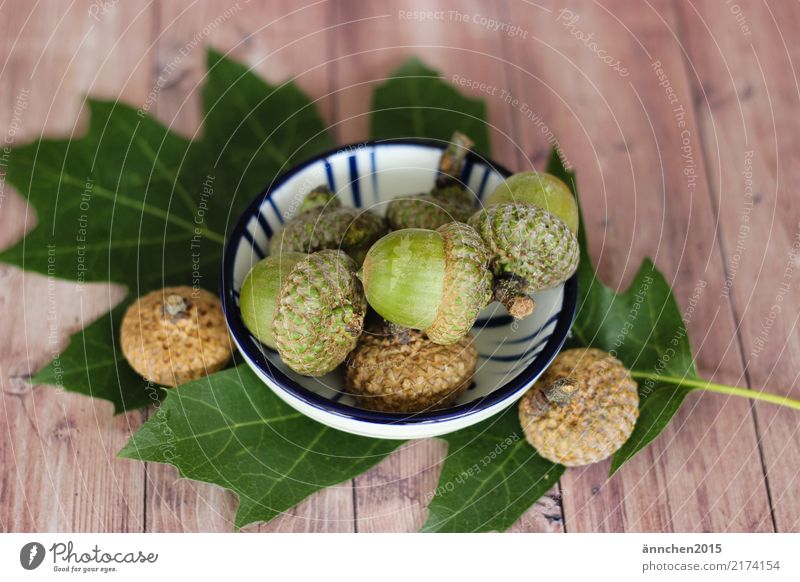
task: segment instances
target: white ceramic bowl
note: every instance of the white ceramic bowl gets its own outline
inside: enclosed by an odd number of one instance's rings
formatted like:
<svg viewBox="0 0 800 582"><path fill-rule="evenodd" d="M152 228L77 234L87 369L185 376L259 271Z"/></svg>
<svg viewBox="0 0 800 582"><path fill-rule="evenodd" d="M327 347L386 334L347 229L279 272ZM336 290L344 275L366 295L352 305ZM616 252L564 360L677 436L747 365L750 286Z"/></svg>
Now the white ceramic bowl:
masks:
<svg viewBox="0 0 800 582"><path fill-rule="evenodd" d="M561 286L535 294L536 306L534 315L515 323L498 303L492 304L481 314L473 330L480 357L472 384L451 407L442 410L413 414L381 413L358 408L353 398L344 391L339 370L319 378L301 377L283 364L277 353L258 342L245 328L240 315L238 293L245 277L253 264L265 256L269 239L296 211L305 194L324 182L341 198L343 204L369 208L382 214L391 198L430 190L436 178L439 159L446 144L432 140L402 139L354 144L320 155L297 166L275 180L252 202L239 219L227 243L222 265L220 294L230 331L244 359L266 385L293 408L328 426L355 434L381 438L410 439L441 435L472 425L501 411L517 401L550 363L564 343L572 323L577 299L577 284L575 276ZM461 179L479 200L502 182L510 173L495 163L471 154L465 164Z"/></svg>

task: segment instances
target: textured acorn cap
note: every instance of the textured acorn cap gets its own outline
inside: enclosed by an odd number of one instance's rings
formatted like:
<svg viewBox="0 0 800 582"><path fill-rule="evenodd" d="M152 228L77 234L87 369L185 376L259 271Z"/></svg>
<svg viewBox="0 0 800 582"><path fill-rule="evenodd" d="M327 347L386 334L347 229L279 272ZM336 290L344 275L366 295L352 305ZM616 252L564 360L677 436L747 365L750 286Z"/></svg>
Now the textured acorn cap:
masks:
<svg viewBox="0 0 800 582"><path fill-rule="evenodd" d="M274 255L287 252L298 252L311 253L322 250L342 250L360 264L371 245L386 233L388 229L384 218L368 210L341 207L328 205L324 209L316 206L302 212L286 224L282 231L271 238L269 248L270 255Z"/></svg>
<svg viewBox="0 0 800 582"><path fill-rule="evenodd" d="M252 335L262 343L273 349L277 349L273 334L273 317L283 280L291 271L298 261L306 257L304 253L290 252L285 252L274 255L270 255L255 264L246 277L240 290L239 306L243 322Z"/></svg>
<svg viewBox="0 0 800 582"><path fill-rule="evenodd" d="M521 399L519 409L520 421L527 440L543 458L567 466L581 466L600 461L615 453L630 437L639 413L637 385L621 362L606 352L596 349L570 349L558 355L536 383Z"/></svg>
<svg viewBox="0 0 800 582"><path fill-rule="evenodd" d="M345 369L345 386L362 408L387 412L411 413L448 407L469 385L477 364L477 353L470 335L460 338L456 343L445 346L433 343L422 332L407 329L397 334L388 333L382 325L369 328L362 336L356 348L348 357Z"/></svg>
<svg viewBox="0 0 800 582"><path fill-rule="evenodd" d="M283 282L273 320L273 334L281 359L293 370L301 374L311 376L321 376L337 367L355 346L363 328L364 316L367 308L361 284L355 274L356 266L353 260L341 251L325 250L313 254L298 262Z"/></svg>
<svg viewBox="0 0 800 582"><path fill-rule="evenodd" d="M512 203L502 203L482 209L470 218L469 222L480 234L488 249L490 257L490 267L497 277L512 275L525 281L529 292L534 292L561 284L577 270L579 258L579 247L577 238L564 221L541 208L531 205Z"/></svg>
<svg viewBox="0 0 800 582"><path fill-rule="evenodd" d="M127 309L121 324L120 341L122 352L133 369L148 381L164 386L176 386L220 370L227 364L231 357L231 343L220 303L217 297L210 292L185 286L178 286L154 291L140 298Z"/></svg>
<svg viewBox="0 0 800 582"><path fill-rule="evenodd" d="M474 211L473 206L459 201L448 196L439 196L428 194L424 194L413 197L392 199L387 207L387 220L391 229L396 230L411 228L417 228L434 230L452 221L466 222Z"/></svg>
<svg viewBox="0 0 800 582"><path fill-rule="evenodd" d="M445 256L445 270L444 293L435 319L432 325L424 331L433 342L446 345L457 341L468 333L474 324L481 310L492 300L492 276L487 267L488 257L485 246L475 229L464 223L452 222L436 230L444 238Z"/></svg>
<svg viewBox="0 0 800 582"><path fill-rule="evenodd" d="M341 206L341 200L330 189L326 184L322 184L309 192L305 197L299 208L300 213L304 212L308 210L315 209L320 212L326 210L332 210Z"/></svg>

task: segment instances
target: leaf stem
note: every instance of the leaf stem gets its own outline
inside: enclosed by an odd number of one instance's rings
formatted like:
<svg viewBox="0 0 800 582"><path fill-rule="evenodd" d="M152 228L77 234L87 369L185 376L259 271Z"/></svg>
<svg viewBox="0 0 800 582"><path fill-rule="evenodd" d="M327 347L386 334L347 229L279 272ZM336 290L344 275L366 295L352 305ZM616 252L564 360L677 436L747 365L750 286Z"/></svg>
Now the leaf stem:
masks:
<svg viewBox="0 0 800 582"><path fill-rule="evenodd" d="M724 394L768 402L777 405L800 410L800 401L787 397L774 394L720 384L710 382L702 379L686 378L682 378L671 376L667 376L637 371L631 371L631 377L638 379L649 379L654 381L658 381Z"/></svg>

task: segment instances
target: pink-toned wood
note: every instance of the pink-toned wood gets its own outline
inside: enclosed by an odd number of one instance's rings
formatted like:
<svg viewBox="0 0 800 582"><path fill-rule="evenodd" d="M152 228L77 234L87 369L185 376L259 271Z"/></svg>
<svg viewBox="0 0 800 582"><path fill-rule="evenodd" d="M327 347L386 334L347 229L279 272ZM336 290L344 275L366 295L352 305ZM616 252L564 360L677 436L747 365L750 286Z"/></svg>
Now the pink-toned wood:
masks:
<svg viewBox="0 0 800 582"><path fill-rule="evenodd" d="M103 285L91 285L78 289L74 283L59 281L0 265L0 316L3 332L0 355L0 529L4 531L142 531L144 523L143 466L116 459L116 453L141 422L140 412L114 418L111 405L48 387L31 387L25 380L65 348L69 335L90 323L123 298L124 290ZM92 2L82 1L67 5L16 3L0 8L3 44L0 50L0 103L0 123L4 137L19 145L42 135L71 135L85 126L79 119L84 94L91 94L110 98L137 99L146 87L148 76L148 45L153 22L147 12L131 5L117 7L95 20L89 13ZM0 244L4 248L19 240L37 222L35 214L4 180L0 194Z"/></svg>
<svg viewBox="0 0 800 582"><path fill-rule="evenodd" d="M576 5L565 10L557 2L543 2L540 6L511 2L510 20L530 30L532 39L508 38L519 98L536 112L530 115L520 104L515 110L514 122L533 161L541 161L550 147L538 121L540 117L558 139L570 164L577 169L592 255L604 280L613 286L628 285L644 256L652 256L671 282L687 323L702 376L727 383L743 384L742 365L730 303L720 295L724 281L720 252L715 235L715 216L709 193L702 144L693 110L693 99L672 2L660 1L647 4L633 1ZM771 531L772 521L749 402L698 393L690 396L667 430L644 452L607 481L608 462L567 472L561 481L567 531ZM675 92L672 104L667 85Z"/></svg>
<svg viewBox="0 0 800 582"><path fill-rule="evenodd" d="M795 160L800 153L798 108L800 97L797 66L800 48L792 39L800 23L800 11L795 3L748 3L736 8L704 1L680 4L680 31L686 39L687 57L709 171L712 196L718 209L727 273L741 326L739 333L751 388L800 397L800 326L800 201L797 194L800 171ZM800 465L800 426L796 412L760 403L755 407L777 531L800 531L800 503L797 470Z"/></svg>
<svg viewBox="0 0 800 582"><path fill-rule="evenodd" d="M493 4L474 0L458 2L454 0L414 1L394 0L388 2L372 3L336 2L336 58L333 63L338 141L345 143L369 138L369 114L373 90L387 79L395 68L413 56L421 57L425 64L440 71L445 79L472 96L485 99L495 89L498 93L507 86L501 36L478 24L459 21L463 16L482 15L487 18L495 18L496 9ZM487 99L493 157L503 164L515 165L519 154L512 139L509 112L500 101Z"/></svg>
<svg viewBox="0 0 800 582"><path fill-rule="evenodd" d="M327 30L330 8L326 3L304 4L288 1L265 3L194 1L162 3L156 8L159 25L155 74L157 90L152 112L164 123L187 136L196 136L201 129L202 117L201 94L206 67L206 46L211 46L252 67L257 74L277 85L291 79L317 101L316 105L326 120L331 120L332 106L328 97L331 70L323 61L332 37ZM236 501L233 495L215 486L179 479L176 469L167 465L147 464L147 531L228 531L232 530ZM249 526L247 531L353 531L353 487L349 484L323 491L268 524Z"/></svg>
<svg viewBox="0 0 800 582"><path fill-rule="evenodd" d="M343 143L366 139L369 135L369 107L373 91L398 66L411 56L423 55L426 64L439 70L448 81L459 86L460 90L487 101L493 154L499 162L516 168L522 158L514 138L509 110L499 98L490 99L492 92L498 95L509 86L501 36L478 23L471 22L474 15L498 19L495 5L486 2L420 1L398 0L371 4L346 2L336 2L336 57L334 68L337 138ZM441 463L445 456L446 447L442 442L432 439L404 447L378 467L355 480L358 531L418 531L427 517L427 504L436 486ZM532 508L521 521L530 532L560 530L560 506L544 508L537 506ZM550 518L543 518L543 510Z"/></svg>
<svg viewBox="0 0 800 582"><path fill-rule="evenodd" d="M0 7L0 101L3 138L21 101L19 144L40 135L71 135L85 126L80 114L84 94L119 99L140 107L158 84L154 114L180 132L192 136L201 124L200 96L206 43L227 51L275 83L292 76L314 98L339 142L366 138L371 90L408 56L418 55L452 81L455 76L487 84L472 93L488 101L495 158L516 170L543 164L552 134L560 140L568 160L578 171L593 255L606 282L626 286L644 255L653 256L675 288L704 377L798 396L798 292L799 204L792 185L796 183L798 74L793 66L800 56L791 35L800 23L800 10L795 3L743 4L741 18L725 2L574 3L565 14L555 2L421 2L356 3L343 0L304 5L293 2L172 2L155 5L82 0L67 7L12 1ZM45 387L29 387L24 379L65 347L69 335L121 300L124 290L100 285L82 288L0 265L0 317L4 332L0 355L0 531L230 531L236 498L219 488L180 479L171 467L117 460L114 455L141 421L139 412L112 418L110 405ZM560 485L521 518L512 531L564 531L629 531L772 531L796 531L800 530L800 505L796 497L799 435L795 413L709 394L693 394L662 437L608 482L606 464L567 472ZM413 442L360 478L314 496L272 523L246 528L255 531L409 531L420 528L447 448L440 440ZM37 222L21 198L4 183L0 195L0 249L12 244ZM682 129L653 65L657 59L686 114ZM681 150L681 131L686 128L697 182L689 189ZM754 187L751 211L743 188L750 150ZM627 76L602 61L593 48L603 49L628 70ZM475 14L519 27L491 32ZM419 21L399 11L440 12L431 20ZM746 212L751 230L742 238L740 229ZM56 321L47 318L50 299L55 304Z"/></svg>

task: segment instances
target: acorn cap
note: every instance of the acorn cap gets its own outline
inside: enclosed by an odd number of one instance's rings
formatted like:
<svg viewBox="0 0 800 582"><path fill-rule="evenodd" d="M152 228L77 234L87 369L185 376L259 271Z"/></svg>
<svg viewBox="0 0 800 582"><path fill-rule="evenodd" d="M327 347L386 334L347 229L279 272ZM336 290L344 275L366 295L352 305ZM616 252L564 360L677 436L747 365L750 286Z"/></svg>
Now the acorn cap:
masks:
<svg viewBox="0 0 800 582"><path fill-rule="evenodd" d="M356 266L353 260L341 251L325 250L308 256L297 263L282 283L273 319L273 334L280 357L291 369L301 374L311 376L321 376L337 367L355 346L363 328L364 316L367 308L361 284L355 274Z"/></svg>
<svg viewBox="0 0 800 582"><path fill-rule="evenodd" d="M496 277L512 276L525 282L529 293L552 287L562 283L572 275L577 268L579 259L579 247L577 238L564 221L543 209L532 205L513 203L502 203L481 209L467 221L479 232L488 249L490 257L490 266Z"/></svg>
<svg viewBox="0 0 800 582"><path fill-rule="evenodd" d="M140 298L127 309L121 324L120 341L122 352L133 369L147 380L160 385L173 387L221 370L231 358L231 343L224 316L218 298L208 291L185 286L166 288L151 292Z"/></svg>
<svg viewBox="0 0 800 582"><path fill-rule="evenodd" d="M331 210L341 206L341 200L330 189L327 185L323 184L311 190L305 197L299 208L299 212L304 212L308 210L314 209L320 212L326 210Z"/></svg>
<svg viewBox="0 0 800 582"><path fill-rule="evenodd" d="M579 348L565 351L558 355L536 383L521 399L519 407L519 418L527 440L543 458L566 466L582 466L605 459L618 450L632 434L639 411L637 385L621 362L602 350Z"/></svg>
<svg viewBox="0 0 800 582"><path fill-rule="evenodd" d="M410 413L447 407L469 386L477 363L477 353L470 335L460 338L456 343L445 346L434 343L419 331L405 329L399 334L388 333L383 326L369 328L362 336L356 348L348 357L344 375L346 390L355 396L359 406L367 409L387 412Z"/></svg>
<svg viewBox="0 0 800 582"><path fill-rule="evenodd" d="M371 245L387 232L387 226L384 218L368 210L333 206L322 210L318 207L313 207L301 213L286 224L283 230L271 238L269 248L270 255L275 255L288 252L298 252L311 253L323 250L343 250L360 264Z"/></svg>
<svg viewBox="0 0 800 582"><path fill-rule="evenodd" d="M418 228L434 230L452 221L466 222L474 211L474 196L465 188L460 179L466 158L474 143L467 135L455 131L447 148L443 151L439 164L439 173L434 187L430 192L391 200L387 208L387 220L393 230L412 228Z"/></svg>
<svg viewBox="0 0 800 582"><path fill-rule="evenodd" d="M444 200L454 204L458 204L470 210L474 211L475 202L476 198L472 192L463 186L460 182L457 182L435 187L430 194L435 200ZM466 219L461 221L466 222Z"/></svg>
<svg viewBox="0 0 800 582"><path fill-rule="evenodd" d="M441 196L430 194L423 194L417 196L393 199L387 206L387 219L390 227L394 230L410 228L419 228L433 230L452 221L466 222L474 211L473 206L451 198L449 195ZM454 192L461 189L453 188Z"/></svg>

